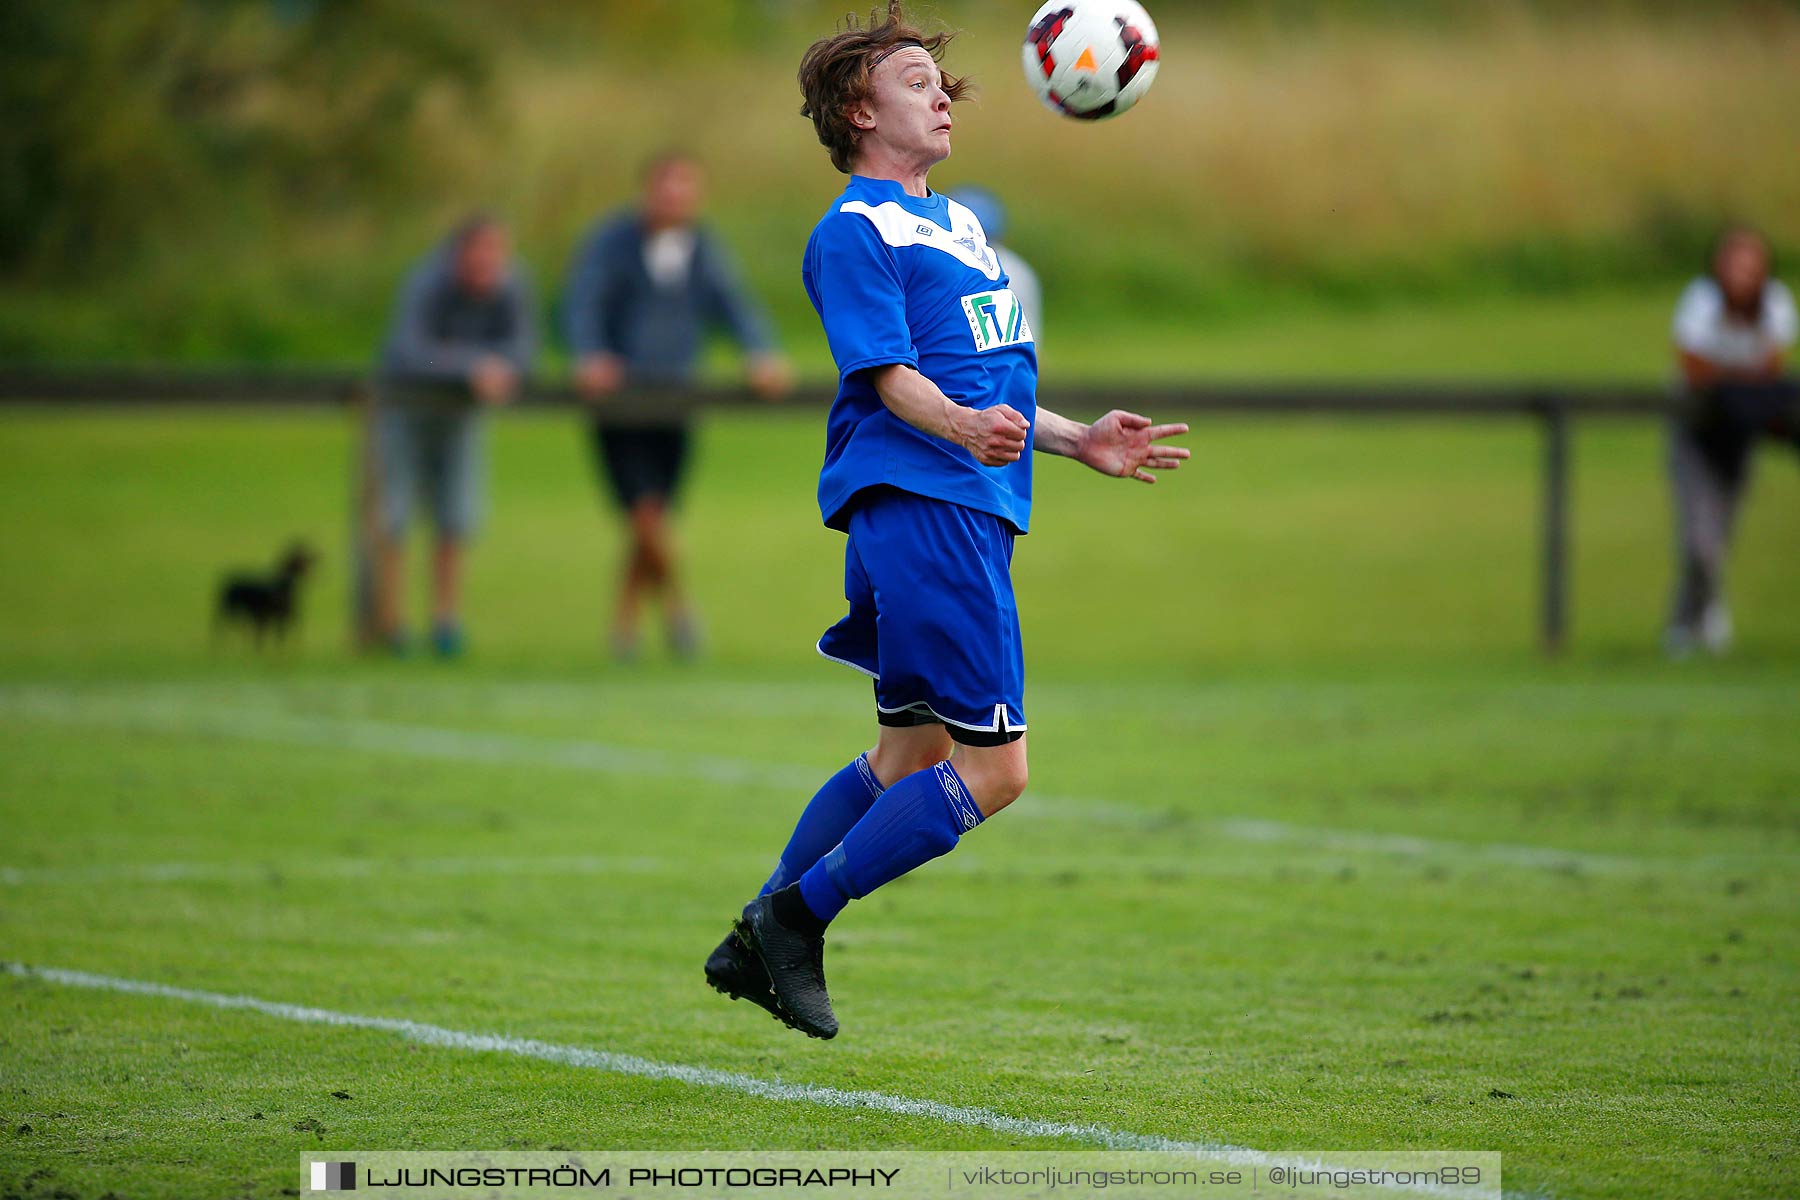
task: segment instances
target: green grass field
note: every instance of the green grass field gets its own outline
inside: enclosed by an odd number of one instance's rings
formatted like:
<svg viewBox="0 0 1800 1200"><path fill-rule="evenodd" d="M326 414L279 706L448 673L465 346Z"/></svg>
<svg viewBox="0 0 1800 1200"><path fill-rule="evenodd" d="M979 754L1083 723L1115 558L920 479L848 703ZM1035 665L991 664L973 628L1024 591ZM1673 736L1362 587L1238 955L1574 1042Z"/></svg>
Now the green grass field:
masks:
<svg viewBox="0 0 1800 1200"><path fill-rule="evenodd" d="M809 789L870 738L866 684L811 655L812 638L836 614L841 544L811 508L817 418L798 414L713 420L706 429L684 525L713 649L704 665L611 666L600 645L616 533L598 511L576 429L557 414L495 423L492 513L470 584L471 658L455 665L349 659L343 596L349 425L334 414L191 412L66 414L0 413L0 960L639 1056L647 1060L982 1108L1022 1118L1269 1150L1438 1148L1503 1151L1508 1192L1559 1197L1788 1196L1800 1191L1800 905L1793 882L1800 862L1800 474L1767 454L1732 576L1741 643L1729 660L1665 664L1655 650L1669 568L1659 433L1645 423L1584 424L1577 439L1574 649L1554 664L1532 651L1536 436L1513 422L1231 420L1198 425L1193 468L1149 490L1040 461L1038 516L1016 559L1031 676L1033 788L949 857L852 908L834 929L830 964L843 1035L812 1043L705 989L698 966L770 865ZM385 1148L1060 1147L1074 1143L439 1045L173 998L0 974L0 1196L281 1196L305 1152ZM300 644L268 658L206 640L207 600L221 568L264 560L294 534L326 551Z"/></svg>

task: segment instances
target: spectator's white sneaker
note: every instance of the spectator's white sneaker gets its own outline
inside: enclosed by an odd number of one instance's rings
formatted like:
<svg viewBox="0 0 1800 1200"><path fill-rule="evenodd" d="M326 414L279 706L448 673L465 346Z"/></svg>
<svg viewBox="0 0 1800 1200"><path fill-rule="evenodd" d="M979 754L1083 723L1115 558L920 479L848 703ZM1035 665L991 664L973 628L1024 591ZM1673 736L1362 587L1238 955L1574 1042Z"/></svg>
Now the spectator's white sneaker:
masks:
<svg viewBox="0 0 1800 1200"><path fill-rule="evenodd" d="M1721 655L1729 650L1734 637L1733 624L1729 609L1722 601L1716 601L1703 612L1698 636L1701 644L1710 654Z"/></svg>
<svg viewBox="0 0 1800 1200"><path fill-rule="evenodd" d="M691 611L681 611L669 616L667 633L670 650L678 660L691 661L698 657L702 649L703 635L698 619Z"/></svg>

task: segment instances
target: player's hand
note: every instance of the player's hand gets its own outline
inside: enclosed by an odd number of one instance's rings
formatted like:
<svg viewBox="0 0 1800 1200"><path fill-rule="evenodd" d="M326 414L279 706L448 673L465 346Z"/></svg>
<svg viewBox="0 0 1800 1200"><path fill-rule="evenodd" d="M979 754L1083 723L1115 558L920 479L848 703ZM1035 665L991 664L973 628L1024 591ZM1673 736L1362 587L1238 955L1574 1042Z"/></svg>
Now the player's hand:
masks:
<svg viewBox="0 0 1800 1200"><path fill-rule="evenodd" d="M986 409L976 410L958 406L957 441L972 453L982 466L1003 466L1018 460L1024 452L1030 423L1018 412L1006 404L1000 404Z"/></svg>
<svg viewBox="0 0 1800 1200"><path fill-rule="evenodd" d="M760 354L752 357L746 366L746 379L751 391L760 399L771 402L781 399L791 387L792 377L786 361L777 354Z"/></svg>
<svg viewBox="0 0 1800 1200"><path fill-rule="evenodd" d="M624 359L617 354L604 353L581 356L577 364L574 377L576 391L582 400L589 403L595 403L617 392L624 384L626 372Z"/></svg>
<svg viewBox="0 0 1800 1200"><path fill-rule="evenodd" d="M517 390L519 379L518 373L510 361L497 355L486 355L476 360L469 370L469 385L476 398L484 404L497 405L506 403L512 399Z"/></svg>
<svg viewBox="0 0 1800 1200"><path fill-rule="evenodd" d="M1190 456L1190 451L1183 447L1160 445L1161 439L1186 434L1190 427L1184 423L1153 425L1147 417L1115 409L1090 425L1084 434L1076 456L1077 460L1106 475L1153 483L1157 480L1150 470L1175 470Z"/></svg>

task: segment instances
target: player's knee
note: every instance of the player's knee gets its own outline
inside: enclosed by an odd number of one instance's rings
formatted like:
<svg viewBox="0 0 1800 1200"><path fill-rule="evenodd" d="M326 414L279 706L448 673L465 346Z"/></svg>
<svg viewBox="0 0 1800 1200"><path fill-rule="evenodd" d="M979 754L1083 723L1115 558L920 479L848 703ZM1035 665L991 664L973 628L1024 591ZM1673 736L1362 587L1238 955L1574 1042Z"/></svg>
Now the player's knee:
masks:
<svg viewBox="0 0 1800 1200"><path fill-rule="evenodd" d="M1009 764L994 781L991 788L991 798L994 804L988 815L1009 805L1023 794L1029 784L1029 771L1025 759L1021 756L1016 761Z"/></svg>
<svg viewBox="0 0 1800 1200"><path fill-rule="evenodd" d="M891 786L900 779L923 770L928 770L950 756L951 744L947 734L939 738L915 736L898 743L892 742L885 739L867 753L867 762L883 786Z"/></svg>
<svg viewBox="0 0 1800 1200"><path fill-rule="evenodd" d="M981 760L959 763L958 768L984 817L991 816L1009 805L1025 791L1029 781L1029 771L1025 755L1020 752L983 756Z"/></svg>

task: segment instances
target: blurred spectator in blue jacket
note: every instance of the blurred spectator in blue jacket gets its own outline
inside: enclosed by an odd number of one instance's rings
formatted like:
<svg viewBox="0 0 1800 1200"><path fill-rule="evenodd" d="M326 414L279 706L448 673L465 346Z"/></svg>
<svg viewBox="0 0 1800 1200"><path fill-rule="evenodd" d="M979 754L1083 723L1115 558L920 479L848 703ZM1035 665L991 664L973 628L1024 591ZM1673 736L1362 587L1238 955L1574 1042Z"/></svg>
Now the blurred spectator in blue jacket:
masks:
<svg viewBox="0 0 1800 1200"><path fill-rule="evenodd" d="M1671 431L1670 468L1676 508L1678 562L1677 583L1665 645L1672 656L1683 657L1697 645L1717 654L1728 648L1732 635L1732 620L1722 591L1726 556L1734 521L1750 477L1755 443L1765 435L1794 440L1799 433L1795 383L1783 376L1784 359L1800 331L1794 297L1774 276L1770 246L1756 230L1737 226L1723 233L1713 248L1709 273L1690 283L1678 302L1672 330L1687 405Z"/></svg>
<svg viewBox="0 0 1800 1200"><path fill-rule="evenodd" d="M512 400L527 373L534 350L534 320L528 283L513 259L507 231L495 218L481 214L465 221L409 274L399 297L381 359L375 438L381 473L381 541L377 565L380 628L390 648L403 654L410 648L402 610L405 540L415 498L427 502L435 528L431 641L440 656L457 656L464 646L460 596L465 547L478 522L485 457L483 408Z"/></svg>
<svg viewBox="0 0 1800 1200"><path fill-rule="evenodd" d="M1000 198L986 188L971 186L953 192L951 197L972 211L981 225L990 249L999 257L1002 269L1007 273L1011 289L1023 308L1026 320L1041 353L1042 323L1042 293L1038 277L1034 269L1005 242L1008 231L1007 211Z"/></svg>
<svg viewBox="0 0 1800 1200"><path fill-rule="evenodd" d="M580 395L596 407L591 436L596 464L627 517L629 543L620 582L612 633L614 654L628 661L638 654L642 608L648 596L660 598L672 651L685 658L698 650L699 630L694 611L680 584L667 513L679 489L690 446L690 430L679 413L653 425L608 423L602 401L626 385L680 386L692 383L708 333L723 327L746 352L749 386L769 399L786 390L789 376L763 312L744 288L721 242L699 219L704 187L702 167L688 154L668 150L651 159L645 168L639 204L601 220L583 241L572 264L565 307L568 340L575 356L575 384Z"/></svg>

